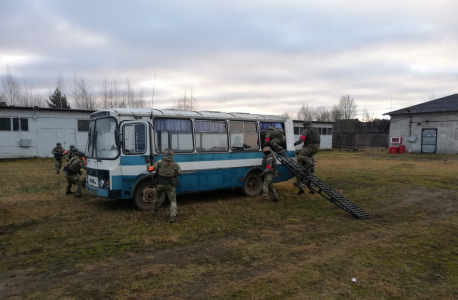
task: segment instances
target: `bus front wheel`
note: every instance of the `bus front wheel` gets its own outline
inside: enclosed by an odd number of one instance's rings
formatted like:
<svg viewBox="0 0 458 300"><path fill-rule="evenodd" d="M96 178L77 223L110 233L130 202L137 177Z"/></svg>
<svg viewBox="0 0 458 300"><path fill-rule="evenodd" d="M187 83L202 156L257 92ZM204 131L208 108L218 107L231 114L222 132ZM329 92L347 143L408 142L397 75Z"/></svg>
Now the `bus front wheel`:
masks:
<svg viewBox="0 0 458 300"><path fill-rule="evenodd" d="M155 187L150 180L142 183L136 190L134 198L134 203L137 208L145 211L154 209L153 208L153 201L156 197L156 191Z"/></svg>
<svg viewBox="0 0 458 300"><path fill-rule="evenodd" d="M255 172L252 172L246 176L243 187L243 190L246 195L251 197L256 196L260 194L262 190L262 186L263 182L262 179L259 174Z"/></svg>

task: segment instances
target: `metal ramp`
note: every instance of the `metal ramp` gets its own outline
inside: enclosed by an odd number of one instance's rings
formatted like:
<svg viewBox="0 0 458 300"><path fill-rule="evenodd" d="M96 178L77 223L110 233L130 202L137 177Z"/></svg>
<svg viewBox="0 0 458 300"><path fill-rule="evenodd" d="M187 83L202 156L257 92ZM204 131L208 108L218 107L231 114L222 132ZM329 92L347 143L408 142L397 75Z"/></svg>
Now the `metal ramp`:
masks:
<svg viewBox="0 0 458 300"><path fill-rule="evenodd" d="M284 153L276 153L277 159L290 171L301 181L306 185L312 194L317 193L326 199L330 201L339 207L355 217L361 219L370 218L371 216L364 211L359 207L350 201L320 179L316 176L312 174L307 174L304 167L299 164L292 158L288 156Z"/></svg>

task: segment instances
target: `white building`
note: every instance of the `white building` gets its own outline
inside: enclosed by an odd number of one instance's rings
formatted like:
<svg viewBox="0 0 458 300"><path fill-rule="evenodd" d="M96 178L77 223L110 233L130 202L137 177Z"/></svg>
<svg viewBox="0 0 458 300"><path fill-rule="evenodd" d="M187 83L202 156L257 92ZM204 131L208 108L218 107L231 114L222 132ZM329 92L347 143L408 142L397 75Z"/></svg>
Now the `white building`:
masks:
<svg viewBox="0 0 458 300"><path fill-rule="evenodd" d="M383 115L390 115L390 147L394 147L405 146L405 152L424 153L458 154L458 94L454 94L448 96L390 112Z"/></svg>
<svg viewBox="0 0 458 300"><path fill-rule="evenodd" d="M22 107L0 106L0 158L39 157L52 157L51 151L58 141L67 150L72 143L79 149L83 151L85 150L88 134L89 116L94 111L78 110L67 110L33 107Z"/></svg>
<svg viewBox="0 0 458 300"><path fill-rule="evenodd" d="M318 130L319 131L321 140L320 149L332 149L332 130L334 122L312 122L313 124ZM301 134L304 129L303 125L303 121L295 120L293 120L294 132L294 140L296 141L300 138ZM295 149L299 149L303 146L299 145Z"/></svg>

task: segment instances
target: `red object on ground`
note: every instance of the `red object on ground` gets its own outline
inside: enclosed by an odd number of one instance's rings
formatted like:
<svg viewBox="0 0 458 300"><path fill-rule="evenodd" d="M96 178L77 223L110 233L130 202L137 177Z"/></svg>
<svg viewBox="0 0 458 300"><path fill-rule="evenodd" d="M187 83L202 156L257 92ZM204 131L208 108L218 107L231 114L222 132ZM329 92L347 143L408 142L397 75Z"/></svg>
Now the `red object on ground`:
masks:
<svg viewBox="0 0 458 300"><path fill-rule="evenodd" d="M399 148L399 153L405 153L405 145L400 145Z"/></svg>
<svg viewBox="0 0 458 300"><path fill-rule="evenodd" d="M399 147L390 147L389 149L389 153L398 153Z"/></svg>

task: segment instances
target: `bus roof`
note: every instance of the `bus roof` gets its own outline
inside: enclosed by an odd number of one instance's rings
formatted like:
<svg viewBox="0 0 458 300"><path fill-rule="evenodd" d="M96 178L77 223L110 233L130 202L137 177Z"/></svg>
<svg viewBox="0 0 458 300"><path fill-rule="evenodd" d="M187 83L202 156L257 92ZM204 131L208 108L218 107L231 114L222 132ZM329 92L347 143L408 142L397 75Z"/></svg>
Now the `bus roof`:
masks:
<svg viewBox="0 0 458 300"><path fill-rule="evenodd" d="M280 116L272 115L268 115L254 114L239 112L232 112L204 111L189 111L170 109L157 109L127 108L113 108L100 111L93 113L93 115L97 115L101 112L110 112L110 114L119 115L133 115L131 116L140 115L151 115L154 117L164 116L165 117L184 117L202 119L200 118L217 119L222 119L259 120L265 120L283 122L287 119Z"/></svg>

